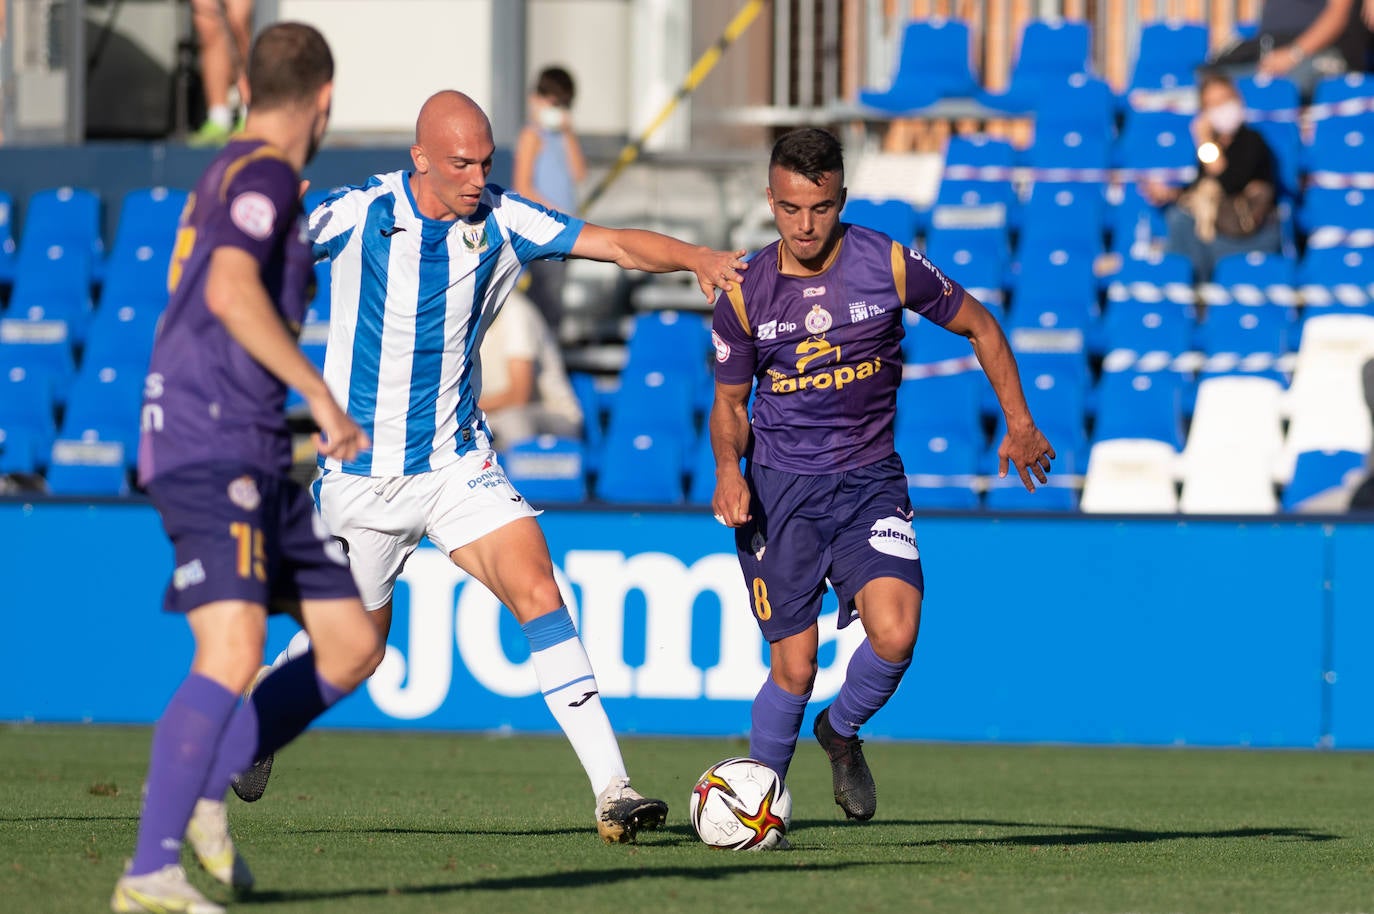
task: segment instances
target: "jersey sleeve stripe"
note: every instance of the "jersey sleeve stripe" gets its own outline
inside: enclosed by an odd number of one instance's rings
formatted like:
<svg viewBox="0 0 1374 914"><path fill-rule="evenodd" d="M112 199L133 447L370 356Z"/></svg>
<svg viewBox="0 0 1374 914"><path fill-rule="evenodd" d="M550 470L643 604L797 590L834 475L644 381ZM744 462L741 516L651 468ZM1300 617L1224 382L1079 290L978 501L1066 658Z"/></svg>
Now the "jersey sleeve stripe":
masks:
<svg viewBox="0 0 1374 914"><path fill-rule="evenodd" d="M891 244L891 253L892 273L898 299L902 306L906 307L907 285L906 273L907 263L904 247L894 240Z"/></svg>
<svg viewBox="0 0 1374 914"><path fill-rule="evenodd" d="M752 338L753 334L747 315L741 283L732 283L726 294L743 329L745 335Z"/></svg>

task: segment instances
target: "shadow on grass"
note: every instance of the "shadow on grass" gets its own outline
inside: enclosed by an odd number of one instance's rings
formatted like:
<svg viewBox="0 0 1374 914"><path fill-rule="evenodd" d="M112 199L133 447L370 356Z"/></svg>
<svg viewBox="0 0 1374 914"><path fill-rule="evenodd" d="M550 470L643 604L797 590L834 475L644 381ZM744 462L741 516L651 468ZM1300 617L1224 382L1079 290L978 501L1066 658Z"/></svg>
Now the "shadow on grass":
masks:
<svg viewBox="0 0 1374 914"><path fill-rule="evenodd" d="M527 889L563 889L586 888L645 879L679 878L708 882L760 871L774 871L787 867L813 872L836 871L860 867L925 865L917 861L906 861L899 863L858 861L842 863L801 864L788 854L765 854L759 855L725 855L721 861L741 861L736 865L713 867L660 867L593 869L584 868L524 876L485 878L451 883L327 890L299 890L256 892L238 899L237 904L300 902L384 896L436 896L462 892L482 892ZM767 858L770 863L751 862Z"/></svg>
<svg viewBox="0 0 1374 914"><path fill-rule="evenodd" d="M1138 844L1178 840L1267 838L1294 841L1318 842L1341 840L1344 836L1297 827L1208 829L1176 829L1152 830L1090 824L1025 822L989 819L917 820L879 820L868 826L852 823L856 827L902 826L928 828L953 827L963 828L1026 829L1038 830L1032 834L1002 834L950 837L936 837L920 840L890 842L907 847L941 846L985 846L989 845L1038 846ZM793 820L790 827L794 831L809 828L832 827L845 824L842 820Z"/></svg>

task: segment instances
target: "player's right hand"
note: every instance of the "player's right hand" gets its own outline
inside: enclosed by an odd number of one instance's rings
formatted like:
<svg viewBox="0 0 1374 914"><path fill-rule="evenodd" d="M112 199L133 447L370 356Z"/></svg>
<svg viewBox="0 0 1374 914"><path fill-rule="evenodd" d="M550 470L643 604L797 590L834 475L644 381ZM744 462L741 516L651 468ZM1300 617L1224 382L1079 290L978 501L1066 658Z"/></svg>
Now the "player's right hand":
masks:
<svg viewBox="0 0 1374 914"><path fill-rule="evenodd" d="M752 519L749 509L751 500L748 486L742 475L737 472L718 479L712 502L712 508L717 520L728 527L740 527Z"/></svg>
<svg viewBox="0 0 1374 914"><path fill-rule="evenodd" d="M352 460L358 453L371 448L371 441L359 425L340 408L331 397L326 396L319 402L310 404L311 413L321 431L311 437L319 453L324 456L345 461Z"/></svg>

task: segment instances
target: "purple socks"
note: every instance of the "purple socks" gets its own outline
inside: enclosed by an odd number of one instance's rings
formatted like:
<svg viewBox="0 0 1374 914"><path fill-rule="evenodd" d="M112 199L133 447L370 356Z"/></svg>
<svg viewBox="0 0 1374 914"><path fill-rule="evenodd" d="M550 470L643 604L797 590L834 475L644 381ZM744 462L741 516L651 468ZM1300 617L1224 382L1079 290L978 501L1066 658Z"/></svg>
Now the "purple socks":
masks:
<svg viewBox="0 0 1374 914"><path fill-rule="evenodd" d="M810 694L795 695L782 689L769 675L752 704L749 755L773 769L784 782L794 752L803 716Z"/></svg>
<svg viewBox="0 0 1374 914"><path fill-rule="evenodd" d="M853 737L861 726L869 720L893 695L910 663L910 659L898 664L890 663L877 656L868 640L864 640L852 656L847 668L845 680L836 698L830 707L829 722L838 735L845 738Z"/></svg>
<svg viewBox="0 0 1374 914"><path fill-rule="evenodd" d="M142 876L179 861L183 836L198 797L210 771L227 722L240 697L207 677L192 673L183 682L169 702L154 731L143 810L141 815L136 851L128 873Z"/></svg>
<svg viewBox="0 0 1374 914"><path fill-rule="evenodd" d="M316 673L313 650L277 668L263 680L229 721L214 765L200 795L208 799L223 800L232 776L248 769L253 762L277 751L301 733L313 721L347 693L327 682Z"/></svg>

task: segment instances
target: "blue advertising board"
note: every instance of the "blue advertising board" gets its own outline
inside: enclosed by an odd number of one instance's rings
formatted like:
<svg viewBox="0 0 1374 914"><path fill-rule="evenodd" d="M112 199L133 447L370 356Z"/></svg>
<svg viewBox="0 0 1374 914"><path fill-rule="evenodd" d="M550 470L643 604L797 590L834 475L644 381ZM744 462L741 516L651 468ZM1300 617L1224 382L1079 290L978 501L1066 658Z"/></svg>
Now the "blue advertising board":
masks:
<svg viewBox="0 0 1374 914"><path fill-rule="evenodd" d="M1374 745L1374 724L1364 712L1374 691L1374 625L1368 617L1374 582L1366 561L1374 526L1275 521L947 516L917 520L927 591L915 661L899 692L864 731L869 736L912 739L1270 746ZM542 518L561 586L590 654L604 702L618 731L630 733L733 735L747 731L750 701L766 675L766 648L756 629L730 535L708 516L693 513L550 512ZM144 503L89 505L0 503L0 548L10 649L0 673L0 720L147 722L154 720L190 662L191 642L183 620L158 611L172 558L154 512ZM556 729L538 690L520 627L487 591L427 545L410 558L397 591L397 612L385 661L366 686L327 714L324 724L341 727L548 732ZM827 602L812 713L833 699L862 630L835 630L833 596ZM288 619L272 620L268 658L284 648L296 629Z"/></svg>

